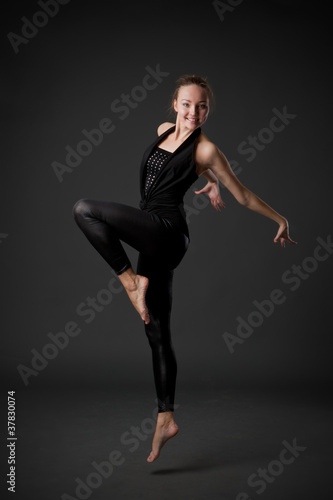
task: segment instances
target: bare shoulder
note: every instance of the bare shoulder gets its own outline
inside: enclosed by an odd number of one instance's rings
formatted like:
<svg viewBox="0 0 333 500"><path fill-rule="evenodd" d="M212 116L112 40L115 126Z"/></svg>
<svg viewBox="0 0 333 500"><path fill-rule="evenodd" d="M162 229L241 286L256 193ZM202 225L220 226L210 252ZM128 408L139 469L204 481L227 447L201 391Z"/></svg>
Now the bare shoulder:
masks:
<svg viewBox="0 0 333 500"><path fill-rule="evenodd" d="M214 161L219 150L215 144L207 138L207 137L202 131L198 138L195 153L195 162L197 166L197 170L198 176L204 171L210 167Z"/></svg>
<svg viewBox="0 0 333 500"><path fill-rule="evenodd" d="M164 133L164 132L176 124L169 122L164 122L158 126L157 131L158 136L159 136Z"/></svg>

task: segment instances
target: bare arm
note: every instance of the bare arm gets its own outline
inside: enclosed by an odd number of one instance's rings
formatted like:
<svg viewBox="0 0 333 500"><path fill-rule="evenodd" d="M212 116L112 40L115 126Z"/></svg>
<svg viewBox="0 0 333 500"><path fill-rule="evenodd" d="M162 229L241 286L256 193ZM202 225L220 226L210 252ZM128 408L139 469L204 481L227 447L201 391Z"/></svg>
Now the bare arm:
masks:
<svg viewBox="0 0 333 500"><path fill-rule="evenodd" d="M208 182L213 183L218 183L218 179L211 169L209 168L208 168L204 171L203 171L201 175L202 175L206 178Z"/></svg>
<svg viewBox="0 0 333 500"><path fill-rule="evenodd" d="M231 193L239 203L248 208L275 221L279 225L279 229L274 239L274 242L281 241L281 246L285 246L286 241L292 244L297 243L290 239L288 229L288 222L286 218L281 215L268 205L256 195L244 186L238 179L232 170L225 156L214 144L209 142L202 147L200 154L201 158L200 162L205 165L202 169L202 174L207 178L204 174L210 170L215 176ZM207 175L211 177L210 173Z"/></svg>

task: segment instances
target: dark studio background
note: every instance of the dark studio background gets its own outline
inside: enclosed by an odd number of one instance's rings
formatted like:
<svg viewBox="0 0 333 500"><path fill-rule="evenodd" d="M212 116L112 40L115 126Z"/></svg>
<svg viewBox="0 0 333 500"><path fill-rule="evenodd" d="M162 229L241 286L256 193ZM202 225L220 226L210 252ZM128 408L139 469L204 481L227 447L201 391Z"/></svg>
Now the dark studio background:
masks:
<svg viewBox="0 0 333 500"><path fill-rule="evenodd" d="M59 428L66 428L65 404L84 390L88 402L99 390L117 405L126 401L133 425L137 414L147 416L154 399L151 357L142 322L123 291L113 294L111 302L88 323L77 314L77 306L106 287L114 274L77 228L71 213L74 203L81 198L112 200L139 207L139 166L144 149L155 139L157 125L174 119L166 113L177 78L186 72L207 77L216 95L216 107L202 130L239 167L239 180L290 221L290 235L299 245L282 248L272 242L278 228L274 222L241 207L224 188L220 191L227 208L218 214L204 196L198 197L192 192L206 185L201 177L186 194L191 244L183 261L174 273L172 332L178 363L178 404L182 405L181 395L207 391L216 399L224 390L234 394L264 391L271 397L273 392L291 399L304 394L310 406L323 408L322 419L327 419L329 393L331 389L332 278L333 262L332 254L299 282L296 290L282 280L282 275L314 254L318 236L325 241L332 236L331 193L331 105L330 38L324 2L246 0L220 18L211 1L121 2L71 0L26 44L21 44L16 55L7 37L8 32L21 33L23 15L30 20L40 8L36 1L6 2L2 5L2 45L1 112L2 138L0 242L2 345L1 353L3 425L2 436L6 436L6 391L16 390L18 431L22 445L17 451L20 466L17 481L27 479L16 498L27 498L24 493L42 494L27 464L51 452L42 448L50 433L42 408L59 413ZM95 129L103 118L110 118L116 128L59 182L51 165L55 161L65 163L67 144L74 148L83 138L82 129ZM252 302L268 299L273 289L280 289L286 298L231 355L223 337L224 332L236 334L238 315L246 320L255 307ZM40 352L50 341L48 334L62 332L69 321L75 321L82 331L36 376L31 376L25 386L17 368L20 364L31 368L32 348ZM296 116L252 161L238 150L240 144L270 124L274 108L282 112L284 107ZM109 107L113 101L142 83L148 65L154 70L158 64L168 75L123 119ZM71 487L54 479L47 498L57 498ZM59 464L42 474L46 486L64 460L54 442ZM33 422L42 433L37 441L23 432ZM96 491L90 498L124 498L121 492L104 494ZM130 406L131 397L142 392L142 403L136 410ZM209 498L235 498L241 487L236 476L231 496ZM135 268L138 253L124 244ZM80 472L79 467L67 477L69 485ZM323 425L319 412L312 422L315 427ZM279 498L296 498L283 488ZM318 477L315 471L308 484L314 485ZM94 460L82 454L82 464ZM178 499L188 498L179 491Z"/></svg>

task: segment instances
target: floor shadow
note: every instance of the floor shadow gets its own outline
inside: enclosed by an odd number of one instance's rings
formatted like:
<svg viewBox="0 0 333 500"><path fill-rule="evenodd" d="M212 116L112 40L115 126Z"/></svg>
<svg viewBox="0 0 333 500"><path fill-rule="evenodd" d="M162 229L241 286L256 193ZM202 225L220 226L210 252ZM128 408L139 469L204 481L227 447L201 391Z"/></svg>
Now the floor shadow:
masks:
<svg viewBox="0 0 333 500"><path fill-rule="evenodd" d="M200 463L181 465L177 467L158 469L151 472L152 475L158 475L179 474L185 473L198 472L213 469L220 466L217 462L213 461L209 461L205 460L204 462Z"/></svg>

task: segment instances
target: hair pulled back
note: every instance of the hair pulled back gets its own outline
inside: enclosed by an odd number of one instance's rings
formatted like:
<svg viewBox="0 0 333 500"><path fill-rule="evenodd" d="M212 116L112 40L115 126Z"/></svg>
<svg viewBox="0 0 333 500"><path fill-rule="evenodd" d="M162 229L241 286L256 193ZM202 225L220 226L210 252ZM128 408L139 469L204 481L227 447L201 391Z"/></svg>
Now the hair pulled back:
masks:
<svg viewBox="0 0 333 500"><path fill-rule="evenodd" d="M176 82L177 84L173 94L169 108L169 112L172 113L174 112L174 100L177 100L179 91L182 87L191 85L196 84L204 90L209 101L210 110L212 110L215 104L215 101L212 89L211 87L205 78L195 75L184 74Z"/></svg>

